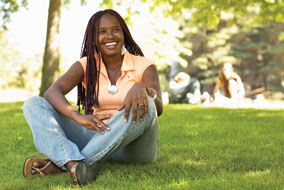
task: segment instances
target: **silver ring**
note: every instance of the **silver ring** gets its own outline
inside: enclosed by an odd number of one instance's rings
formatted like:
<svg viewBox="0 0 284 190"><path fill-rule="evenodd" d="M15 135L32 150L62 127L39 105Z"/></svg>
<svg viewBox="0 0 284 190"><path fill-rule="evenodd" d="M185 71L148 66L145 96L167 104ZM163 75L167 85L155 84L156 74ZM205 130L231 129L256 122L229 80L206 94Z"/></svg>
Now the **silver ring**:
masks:
<svg viewBox="0 0 284 190"><path fill-rule="evenodd" d="M144 104L139 104L139 106L144 107Z"/></svg>

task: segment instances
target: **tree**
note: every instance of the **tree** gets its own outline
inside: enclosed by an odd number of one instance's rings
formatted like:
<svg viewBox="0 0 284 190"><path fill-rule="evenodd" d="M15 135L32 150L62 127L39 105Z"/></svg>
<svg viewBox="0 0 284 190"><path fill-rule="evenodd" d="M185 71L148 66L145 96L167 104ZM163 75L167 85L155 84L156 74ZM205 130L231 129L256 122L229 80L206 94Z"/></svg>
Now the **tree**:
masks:
<svg viewBox="0 0 284 190"><path fill-rule="evenodd" d="M59 74L60 55L59 44L59 30L61 14L61 9L62 5L69 4L71 0L50 0L49 3L46 40L44 54L42 72L42 77L40 91L40 96L43 96L44 93L54 81L58 78ZM3 20L1 27L7 30L6 23L10 21L10 15L15 12L19 10L19 7L23 6L27 6L27 0L21 0L21 3L18 3L18 1L12 0L1 0L0 8L1 12L1 16ZM81 0L81 4L86 4L85 0Z"/></svg>
<svg viewBox="0 0 284 190"><path fill-rule="evenodd" d="M61 0L50 0L49 5L48 15L47 30L45 47L44 54L42 72L42 77L40 91L40 96L43 96L45 92L56 79L58 78L59 74L60 51L59 48L59 28L60 24L61 8L62 3Z"/></svg>
<svg viewBox="0 0 284 190"><path fill-rule="evenodd" d="M59 30L61 14L62 1L63 1L63 5L69 4L71 0L50 0L49 6L48 19L47 28L46 41L44 55L42 73L42 77L40 91L40 96L43 96L45 92L51 85L59 76L60 53L59 42ZM85 0L81 0L81 4L85 4L86 2Z"/></svg>
<svg viewBox="0 0 284 190"><path fill-rule="evenodd" d="M46 43L45 45L42 74L42 78L40 90L40 96L42 96L47 89L54 81L58 77L59 69L60 54L59 49L59 33L60 17L60 13L62 2L62 0L50 0L49 7L47 27ZM1 17L3 18L3 22L2 22L0 27L7 30L6 23L10 21L10 15L13 13L18 11L20 6L27 6L27 0L22 0L20 4L18 1L12 0L1 0L0 2L2 3L0 8L1 12ZM69 0L65 0L64 3L69 3Z"/></svg>

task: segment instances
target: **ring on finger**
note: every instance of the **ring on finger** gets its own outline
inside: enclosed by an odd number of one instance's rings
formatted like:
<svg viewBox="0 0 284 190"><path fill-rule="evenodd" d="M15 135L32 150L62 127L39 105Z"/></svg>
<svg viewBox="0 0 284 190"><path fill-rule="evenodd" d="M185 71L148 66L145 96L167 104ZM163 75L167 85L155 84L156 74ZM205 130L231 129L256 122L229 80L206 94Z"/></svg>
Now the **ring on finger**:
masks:
<svg viewBox="0 0 284 190"><path fill-rule="evenodd" d="M142 103L143 104L139 104L139 106L143 107L146 106Z"/></svg>

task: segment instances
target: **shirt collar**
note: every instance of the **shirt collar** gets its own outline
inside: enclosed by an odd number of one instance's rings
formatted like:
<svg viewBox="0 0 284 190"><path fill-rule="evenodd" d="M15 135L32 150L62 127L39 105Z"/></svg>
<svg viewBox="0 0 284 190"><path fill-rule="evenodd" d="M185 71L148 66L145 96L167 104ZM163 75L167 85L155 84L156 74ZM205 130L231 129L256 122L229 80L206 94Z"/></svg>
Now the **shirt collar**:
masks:
<svg viewBox="0 0 284 190"><path fill-rule="evenodd" d="M135 70L134 63L132 57L132 56L127 50L126 53L125 52L123 62L121 70L123 72L133 70Z"/></svg>
<svg viewBox="0 0 284 190"><path fill-rule="evenodd" d="M127 50L124 55L123 61L122 65L121 70L122 73L127 71L134 70L135 70L134 64L133 61L132 56ZM108 77L108 75L106 69L106 68L103 62L102 57L101 58L101 66L100 73L101 73L107 77ZM99 62L97 54L95 54L95 55L97 62L97 69L99 66Z"/></svg>

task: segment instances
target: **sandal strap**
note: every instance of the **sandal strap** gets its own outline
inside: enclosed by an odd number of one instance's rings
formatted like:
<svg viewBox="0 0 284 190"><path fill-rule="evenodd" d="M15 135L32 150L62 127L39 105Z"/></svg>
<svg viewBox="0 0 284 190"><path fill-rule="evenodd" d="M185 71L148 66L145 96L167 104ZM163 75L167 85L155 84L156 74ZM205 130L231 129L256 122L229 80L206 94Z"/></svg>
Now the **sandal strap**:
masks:
<svg viewBox="0 0 284 190"><path fill-rule="evenodd" d="M76 168L79 163L79 162L75 164L71 167L70 171L72 178L72 179L75 185L78 184L78 180L76 174Z"/></svg>
<svg viewBox="0 0 284 190"><path fill-rule="evenodd" d="M49 161L46 165L41 168L37 168L33 167L31 168L35 170L41 175L45 175L44 170L53 162Z"/></svg>

